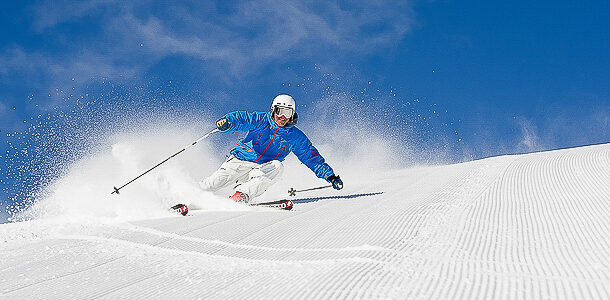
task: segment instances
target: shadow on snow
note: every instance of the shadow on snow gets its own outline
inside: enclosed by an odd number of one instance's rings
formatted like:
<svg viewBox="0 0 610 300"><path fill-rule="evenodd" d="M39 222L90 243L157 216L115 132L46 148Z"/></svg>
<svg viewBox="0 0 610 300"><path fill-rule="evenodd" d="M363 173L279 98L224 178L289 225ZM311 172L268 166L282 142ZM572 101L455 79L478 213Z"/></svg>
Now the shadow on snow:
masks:
<svg viewBox="0 0 610 300"><path fill-rule="evenodd" d="M293 203L297 204L302 203L307 203L314 202L322 200L335 199L349 199L368 196L372 196L376 195L383 194L383 192L376 192L372 193L364 193L347 195L339 196L334 196L316 197L304 198L294 199L290 199Z"/></svg>

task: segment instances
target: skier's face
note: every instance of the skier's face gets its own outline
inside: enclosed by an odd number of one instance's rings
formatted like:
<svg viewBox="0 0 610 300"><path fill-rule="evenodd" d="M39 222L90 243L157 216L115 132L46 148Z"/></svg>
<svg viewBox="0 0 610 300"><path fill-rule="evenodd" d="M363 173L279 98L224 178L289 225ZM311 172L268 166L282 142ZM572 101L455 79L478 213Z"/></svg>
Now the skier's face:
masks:
<svg viewBox="0 0 610 300"><path fill-rule="evenodd" d="M278 116L278 115L274 113L273 116L274 121L278 124L279 127L284 127L290 120L284 116Z"/></svg>

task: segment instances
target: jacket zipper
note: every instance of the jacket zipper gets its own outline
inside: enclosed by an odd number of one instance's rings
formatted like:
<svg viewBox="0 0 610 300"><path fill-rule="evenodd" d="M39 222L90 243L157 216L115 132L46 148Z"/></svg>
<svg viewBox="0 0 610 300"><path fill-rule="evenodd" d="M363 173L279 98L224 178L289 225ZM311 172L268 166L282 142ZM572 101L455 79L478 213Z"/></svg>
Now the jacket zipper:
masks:
<svg viewBox="0 0 610 300"><path fill-rule="evenodd" d="M285 146L281 146L283 147L281 149L275 157L274 160L276 160L279 156L279 154L283 151Z"/></svg>
<svg viewBox="0 0 610 300"><path fill-rule="evenodd" d="M276 134L280 127L278 127L274 133L274 135L273 135L271 140L264 150L260 155L254 162L255 163L262 157L270 145L273 141Z"/></svg>

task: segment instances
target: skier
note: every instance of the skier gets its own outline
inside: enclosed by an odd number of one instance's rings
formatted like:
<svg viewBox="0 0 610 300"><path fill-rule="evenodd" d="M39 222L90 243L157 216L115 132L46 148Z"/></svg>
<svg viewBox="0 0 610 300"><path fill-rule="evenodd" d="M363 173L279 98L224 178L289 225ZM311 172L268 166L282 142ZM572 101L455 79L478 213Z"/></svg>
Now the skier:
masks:
<svg viewBox="0 0 610 300"><path fill-rule="evenodd" d="M247 135L237 143L230 153L231 155L213 174L200 182L202 189L210 191L215 191L233 184L237 184L233 187L234 193L230 198L236 202L243 202L247 203L264 192L278 180L283 171L283 166L282 162L290 152L294 152L298 159L313 171L317 177L327 180L335 189L340 190L343 186L343 182L334 172L303 132L296 128L297 117L295 100L289 95L281 94L274 98L269 112L255 112L237 111L228 113L219 119L216 123L217 128L223 132L238 131L248 131Z"/></svg>

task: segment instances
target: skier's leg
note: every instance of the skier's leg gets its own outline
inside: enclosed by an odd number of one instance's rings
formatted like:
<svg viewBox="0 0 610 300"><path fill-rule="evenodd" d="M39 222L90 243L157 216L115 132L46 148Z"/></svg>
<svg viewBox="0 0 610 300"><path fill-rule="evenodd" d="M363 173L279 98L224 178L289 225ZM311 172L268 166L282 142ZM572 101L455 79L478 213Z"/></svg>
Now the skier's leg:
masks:
<svg viewBox="0 0 610 300"><path fill-rule="evenodd" d="M237 192L238 191L247 194L251 199L260 195L263 193L278 180L283 171L283 165L279 160L275 160L259 165L249 172L249 180L238 185L233 189Z"/></svg>
<svg viewBox="0 0 610 300"><path fill-rule="evenodd" d="M202 189L210 191L215 191L235 183L238 179L242 178L247 175L257 164L245 161L242 161L232 156L220 166L220 168L211 175L203 180L199 183Z"/></svg>

